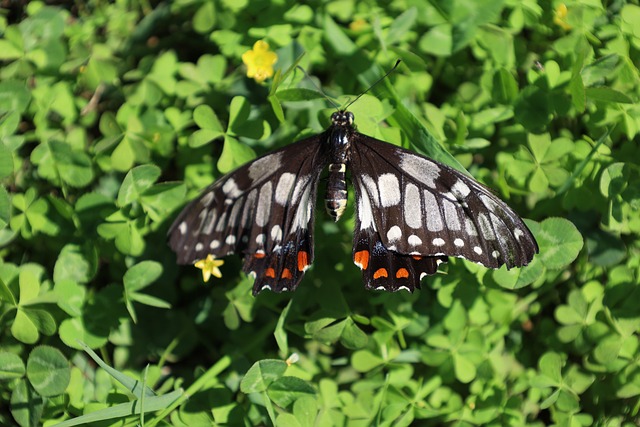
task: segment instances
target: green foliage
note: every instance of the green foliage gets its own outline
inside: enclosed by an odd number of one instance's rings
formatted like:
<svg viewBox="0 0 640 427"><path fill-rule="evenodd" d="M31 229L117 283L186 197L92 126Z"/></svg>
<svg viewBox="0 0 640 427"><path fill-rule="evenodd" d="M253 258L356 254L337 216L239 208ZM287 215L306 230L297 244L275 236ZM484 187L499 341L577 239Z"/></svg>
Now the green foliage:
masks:
<svg viewBox="0 0 640 427"><path fill-rule="evenodd" d="M640 77L636 65L640 56L640 7L633 3L581 1L564 4L535 1L327 2L260 2L217 0L183 0L175 2L77 2L65 9L37 2L4 2L0 14L0 360L0 425L246 425L318 426L346 425L631 426L640 423L639 329L640 219ZM523 215L540 244L540 253L527 268L495 271L454 258L413 295L366 292L351 258L352 200L345 218L336 224L317 212L315 264L294 294L250 296L251 280L242 274L237 255L226 258L222 278L204 286L196 268L177 266L164 236L178 210L218 177L261 154L324 129L334 109L326 98L343 108L401 58L403 62L394 73L349 107L361 132L415 150L475 176ZM247 78L241 57L261 38L279 55L273 78L261 84Z"/></svg>

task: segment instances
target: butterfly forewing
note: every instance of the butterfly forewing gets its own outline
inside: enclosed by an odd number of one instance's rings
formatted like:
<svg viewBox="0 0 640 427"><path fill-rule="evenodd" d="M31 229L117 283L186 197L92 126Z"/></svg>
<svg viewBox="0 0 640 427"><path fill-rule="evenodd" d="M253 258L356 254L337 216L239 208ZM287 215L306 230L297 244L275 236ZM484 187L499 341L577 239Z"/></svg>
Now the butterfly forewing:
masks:
<svg viewBox="0 0 640 427"><path fill-rule="evenodd" d="M357 201L358 207L370 205L370 210L359 211L360 227L375 227L384 247L399 254L421 256L452 256L464 258L491 268L497 268L504 264L509 268L526 265L538 251L537 243L524 223L518 215L488 189L465 175L447 166L406 150L355 132L353 139L351 161L352 175L357 195L368 195L368 202Z"/></svg>
<svg viewBox="0 0 640 427"><path fill-rule="evenodd" d="M314 211L319 176L327 162L323 153L322 136L318 135L293 144L259 158L222 177L208 188L182 211L169 230L169 244L177 254L179 264L190 264L211 254L220 257L233 253L244 253L244 272L255 274L254 294L266 288L278 291L295 289L313 258L313 233Z"/></svg>

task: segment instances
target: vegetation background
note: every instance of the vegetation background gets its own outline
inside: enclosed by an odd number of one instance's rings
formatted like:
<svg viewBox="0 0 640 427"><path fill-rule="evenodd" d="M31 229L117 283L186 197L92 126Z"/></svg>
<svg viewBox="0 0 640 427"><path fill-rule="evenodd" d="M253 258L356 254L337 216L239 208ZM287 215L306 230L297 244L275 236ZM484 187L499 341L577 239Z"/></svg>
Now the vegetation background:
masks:
<svg viewBox="0 0 640 427"><path fill-rule="evenodd" d="M472 426L635 426L640 424L639 277L640 269L639 90L640 8L636 2L583 0L561 2L540 0L251 1L243 0L97 1L0 3L0 354L0 425L51 425L261 425L300 426L441 425ZM529 268L491 271L455 258L413 294L365 292L358 269L351 263L352 208L337 225L318 210L315 263L295 293L251 295L251 280L241 274L238 256L227 257L220 278L203 285L198 269L177 266L164 236L177 211L217 177L259 154L324 129L332 109L313 86L312 81L343 103L364 90L399 58L404 60L394 74L352 106L360 131L467 169L526 218L542 249ZM262 39L278 57L272 79L249 78L241 57Z"/></svg>

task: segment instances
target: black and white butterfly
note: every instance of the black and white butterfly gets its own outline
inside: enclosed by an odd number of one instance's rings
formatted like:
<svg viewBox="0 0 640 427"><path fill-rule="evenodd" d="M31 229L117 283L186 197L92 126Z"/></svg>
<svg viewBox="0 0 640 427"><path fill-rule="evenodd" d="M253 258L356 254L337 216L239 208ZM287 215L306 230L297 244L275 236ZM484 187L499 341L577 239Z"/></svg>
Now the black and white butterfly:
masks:
<svg viewBox="0 0 640 427"><path fill-rule="evenodd" d="M328 212L337 221L344 211L347 201L346 170L350 169L355 192L356 216L353 245L353 260L362 271L366 289L393 291L419 289L422 277L435 273L439 264L451 256L463 258L494 269L506 264L507 268L527 265L539 249L531 232L517 214L487 188L460 172L428 158L356 132L353 113L341 110L333 113L331 126L324 132L267 154L218 179L182 211L169 230L169 242L180 264L191 264L211 254L219 258L236 252L244 255L243 271L255 275L254 295L265 289L278 292L295 290L314 258L313 235L315 206L320 176L325 168L329 170L325 199Z"/></svg>

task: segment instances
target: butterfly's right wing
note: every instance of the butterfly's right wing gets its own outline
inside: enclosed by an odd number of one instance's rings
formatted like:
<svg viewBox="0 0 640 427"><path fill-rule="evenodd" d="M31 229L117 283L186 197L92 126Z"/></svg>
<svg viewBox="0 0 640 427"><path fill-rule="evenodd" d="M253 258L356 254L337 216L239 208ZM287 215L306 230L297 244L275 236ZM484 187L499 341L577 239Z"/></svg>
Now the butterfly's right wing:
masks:
<svg viewBox="0 0 640 427"><path fill-rule="evenodd" d="M244 253L243 271L255 275L254 295L266 288L276 292L295 290L313 259L313 234L314 214L318 180L327 162L323 147L326 134L320 134L287 146L259 158L218 179L196 199L187 205L173 223L168 233L170 246L176 252L178 264L192 264L210 254L220 257L233 253Z"/></svg>

